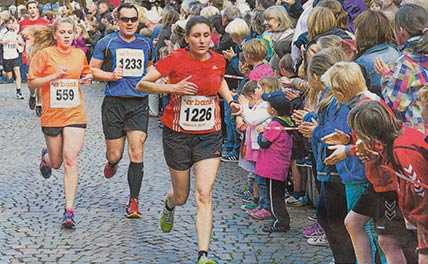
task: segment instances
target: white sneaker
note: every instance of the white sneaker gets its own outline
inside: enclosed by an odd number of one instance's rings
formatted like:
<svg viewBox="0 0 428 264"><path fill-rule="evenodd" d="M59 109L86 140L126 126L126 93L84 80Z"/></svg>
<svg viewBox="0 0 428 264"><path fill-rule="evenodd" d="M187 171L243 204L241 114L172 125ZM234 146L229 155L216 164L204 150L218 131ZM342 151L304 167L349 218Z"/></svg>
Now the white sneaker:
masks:
<svg viewBox="0 0 428 264"><path fill-rule="evenodd" d="M321 236L309 238L307 241L307 242L309 245L320 246L324 246L328 247L329 245L327 238L326 240L326 235L321 235Z"/></svg>

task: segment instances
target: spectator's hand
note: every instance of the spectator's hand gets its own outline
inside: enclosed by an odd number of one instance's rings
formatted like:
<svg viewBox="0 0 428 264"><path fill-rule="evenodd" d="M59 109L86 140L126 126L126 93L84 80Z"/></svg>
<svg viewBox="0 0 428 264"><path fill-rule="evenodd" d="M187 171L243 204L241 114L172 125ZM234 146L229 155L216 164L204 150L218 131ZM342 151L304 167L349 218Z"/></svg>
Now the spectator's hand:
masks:
<svg viewBox="0 0 428 264"><path fill-rule="evenodd" d="M188 81L192 76L190 75L179 82L173 85L174 87L173 91L174 93L183 94L194 94L198 91L198 87L195 83L189 82Z"/></svg>
<svg viewBox="0 0 428 264"><path fill-rule="evenodd" d="M256 131L259 133L261 133L265 131L265 127L263 125L259 125L258 127L257 125Z"/></svg>
<svg viewBox="0 0 428 264"><path fill-rule="evenodd" d="M225 50L222 52L226 60L227 59L229 62L235 55L236 57L236 54L231 46L228 50Z"/></svg>
<svg viewBox="0 0 428 264"><path fill-rule="evenodd" d="M158 41L158 38L154 38L152 42L153 46L154 47L155 47Z"/></svg>
<svg viewBox="0 0 428 264"><path fill-rule="evenodd" d="M322 141L329 145L346 145L348 144L350 140L350 136L343 132L343 131L336 129L335 132L323 137L321 140Z"/></svg>
<svg viewBox="0 0 428 264"><path fill-rule="evenodd" d="M296 98L300 97L300 93L297 91L288 89L288 90L285 91L286 98L290 101L294 100Z"/></svg>
<svg viewBox="0 0 428 264"><path fill-rule="evenodd" d="M376 56L374 60L374 70L380 75L384 74L385 73L389 72L394 69L394 65L392 61L390 62L390 66L389 66L384 62L380 56Z"/></svg>
<svg viewBox="0 0 428 264"><path fill-rule="evenodd" d="M358 141L357 139L356 146L357 150L356 153L357 157L364 163L376 163L380 158L380 154L376 151L374 151L366 147L366 145L359 139Z"/></svg>
<svg viewBox="0 0 428 264"><path fill-rule="evenodd" d="M85 76L84 74L80 80L81 84L86 85L90 85L92 84L92 80L93 76L92 74L86 74Z"/></svg>
<svg viewBox="0 0 428 264"><path fill-rule="evenodd" d="M112 74L112 81L116 81L122 79L123 75L123 65L119 63L115 69Z"/></svg>
<svg viewBox="0 0 428 264"><path fill-rule="evenodd" d="M305 110L294 110L292 115L291 116L292 120L298 125L301 124L305 115L310 112L308 109L303 109Z"/></svg>
<svg viewBox="0 0 428 264"><path fill-rule="evenodd" d="M336 145L332 146L329 146L328 149L330 150L334 150L334 152L328 157L324 160L324 163L328 165L333 165L343 160L347 157L345 152L346 146L342 145Z"/></svg>
<svg viewBox="0 0 428 264"><path fill-rule="evenodd" d="M279 78L279 80L281 84L282 88L293 88L292 85L292 81L293 83L292 79L286 78L287 77L283 77Z"/></svg>
<svg viewBox="0 0 428 264"><path fill-rule="evenodd" d="M307 138L311 138L314 130L318 125L318 122L314 119L312 119L311 122L302 122L298 127L299 132L302 133L303 136Z"/></svg>

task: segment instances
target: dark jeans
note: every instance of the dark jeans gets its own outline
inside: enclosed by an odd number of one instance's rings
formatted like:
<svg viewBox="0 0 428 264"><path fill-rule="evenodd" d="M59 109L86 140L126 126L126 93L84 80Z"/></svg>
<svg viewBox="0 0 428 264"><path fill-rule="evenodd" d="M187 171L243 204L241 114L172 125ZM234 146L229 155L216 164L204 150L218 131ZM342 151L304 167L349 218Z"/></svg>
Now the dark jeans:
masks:
<svg viewBox="0 0 428 264"><path fill-rule="evenodd" d="M344 224L344 219L347 214L347 208L344 184L337 182L322 182L317 207L317 220L324 230L335 260L335 263L356 263L356 259L351 239Z"/></svg>
<svg viewBox="0 0 428 264"><path fill-rule="evenodd" d="M224 113L224 121L226 129L226 139L224 149L228 153L230 153L230 155L234 154L238 155L239 153L240 143L238 134L236 130L236 123L233 117L232 117L230 109L228 103L224 100L223 99Z"/></svg>

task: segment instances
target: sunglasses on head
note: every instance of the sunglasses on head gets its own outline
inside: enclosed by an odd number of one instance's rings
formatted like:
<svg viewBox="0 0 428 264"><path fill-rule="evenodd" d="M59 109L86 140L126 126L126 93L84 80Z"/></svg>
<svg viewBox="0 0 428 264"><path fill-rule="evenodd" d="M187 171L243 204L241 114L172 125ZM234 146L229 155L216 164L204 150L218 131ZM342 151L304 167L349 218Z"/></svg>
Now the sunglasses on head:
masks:
<svg viewBox="0 0 428 264"><path fill-rule="evenodd" d="M121 19L119 20L125 23L131 22L134 23L138 21L138 17L122 17L118 18Z"/></svg>

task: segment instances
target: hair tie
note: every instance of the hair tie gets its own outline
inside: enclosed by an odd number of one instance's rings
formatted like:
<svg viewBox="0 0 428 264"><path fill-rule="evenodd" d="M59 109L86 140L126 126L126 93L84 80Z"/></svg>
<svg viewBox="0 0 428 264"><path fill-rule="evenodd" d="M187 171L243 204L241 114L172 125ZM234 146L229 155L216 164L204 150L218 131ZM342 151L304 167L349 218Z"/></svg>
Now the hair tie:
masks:
<svg viewBox="0 0 428 264"><path fill-rule="evenodd" d="M428 27L427 27L423 29L422 32L424 35L427 31L428 33Z"/></svg>

